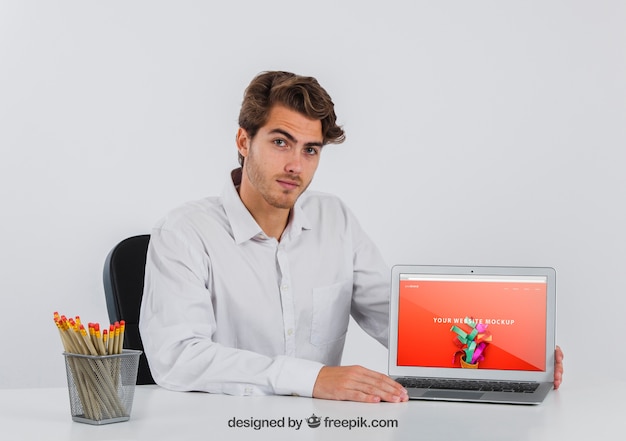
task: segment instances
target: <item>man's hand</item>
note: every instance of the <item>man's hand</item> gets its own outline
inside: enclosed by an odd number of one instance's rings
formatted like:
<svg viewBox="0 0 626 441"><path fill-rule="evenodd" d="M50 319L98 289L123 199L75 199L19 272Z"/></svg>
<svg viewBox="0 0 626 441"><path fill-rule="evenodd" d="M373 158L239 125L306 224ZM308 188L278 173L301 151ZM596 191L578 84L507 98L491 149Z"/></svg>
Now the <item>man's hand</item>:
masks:
<svg viewBox="0 0 626 441"><path fill-rule="evenodd" d="M391 402L399 402L408 401L407 391L399 384L387 376L360 366L344 366L334 367L324 366L319 373L313 391L313 397L317 398L377 403L382 401Z"/></svg>
<svg viewBox="0 0 626 441"><path fill-rule="evenodd" d="M563 361L564 355L560 347L557 344L555 351L555 355L554 378L554 389L558 389L562 381L563 373Z"/></svg>

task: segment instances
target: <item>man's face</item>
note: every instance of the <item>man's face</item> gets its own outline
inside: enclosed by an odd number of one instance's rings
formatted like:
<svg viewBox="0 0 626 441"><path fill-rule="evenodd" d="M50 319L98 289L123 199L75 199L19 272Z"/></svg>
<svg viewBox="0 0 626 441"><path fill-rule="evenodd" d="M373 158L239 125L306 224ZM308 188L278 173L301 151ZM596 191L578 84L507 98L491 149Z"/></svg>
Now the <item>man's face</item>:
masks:
<svg viewBox="0 0 626 441"><path fill-rule="evenodd" d="M251 140L246 131L240 128L236 138L239 151L245 158L242 185L240 193L244 204L250 208L270 208L291 209L297 199L309 185L318 166L323 143L321 128L321 121L312 119L278 104L271 109L267 122Z"/></svg>

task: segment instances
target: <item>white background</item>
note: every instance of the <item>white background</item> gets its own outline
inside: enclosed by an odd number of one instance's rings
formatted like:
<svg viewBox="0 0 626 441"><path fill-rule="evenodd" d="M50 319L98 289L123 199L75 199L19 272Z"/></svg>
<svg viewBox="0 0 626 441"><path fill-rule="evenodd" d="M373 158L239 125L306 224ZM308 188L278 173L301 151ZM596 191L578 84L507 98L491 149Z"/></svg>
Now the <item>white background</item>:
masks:
<svg viewBox="0 0 626 441"><path fill-rule="evenodd" d="M0 388L65 385L61 345L52 318L53 311L107 324L101 274L106 253L124 236L146 233L163 213L188 200L218 194L236 160L234 138L243 90L256 73L277 68L317 77L331 95L348 140L342 145L325 147L313 188L338 194L346 201L379 246L388 263L534 265L556 267L558 294L558 340L566 354L565 386L600 372L606 377L619 377L626 362L624 339L626 244L626 173L626 1L391 1L336 0L298 1L10 1L0 0L0 268L1 322ZM386 350L352 326L343 361L386 371Z"/></svg>

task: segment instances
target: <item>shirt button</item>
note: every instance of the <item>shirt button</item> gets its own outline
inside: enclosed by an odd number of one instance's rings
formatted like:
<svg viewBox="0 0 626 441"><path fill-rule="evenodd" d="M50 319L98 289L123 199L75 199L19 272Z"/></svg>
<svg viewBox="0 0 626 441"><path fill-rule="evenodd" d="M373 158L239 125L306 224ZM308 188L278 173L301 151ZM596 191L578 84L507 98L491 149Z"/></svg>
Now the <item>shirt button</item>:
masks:
<svg viewBox="0 0 626 441"><path fill-rule="evenodd" d="M287 333L290 337L293 333L293 329L291 327L290 329L288 329Z"/></svg>
<svg viewBox="0 0 626 441"><path fill-rule="evenodd" d="M281 288L281 290L285 291L288 290L288 285L284 284L286 285L282 285Z"/></svg>

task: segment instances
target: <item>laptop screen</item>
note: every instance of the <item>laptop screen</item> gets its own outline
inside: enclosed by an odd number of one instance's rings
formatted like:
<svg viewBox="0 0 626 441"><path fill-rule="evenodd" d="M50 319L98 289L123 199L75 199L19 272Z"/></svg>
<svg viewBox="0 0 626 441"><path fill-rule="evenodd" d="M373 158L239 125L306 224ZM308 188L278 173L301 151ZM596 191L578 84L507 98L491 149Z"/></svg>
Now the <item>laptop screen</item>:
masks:
<svg viewBox="0 0 626 441"><path fill-rule="evenodd" d="M458 368L465 367L495 370L546 371L546 337L548 281L546 276L507 275L429 274L400 273L397 309L397 366L444 368Z"/></svg>

